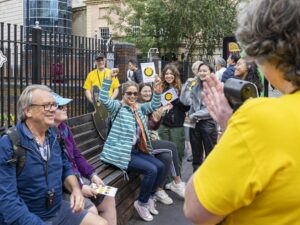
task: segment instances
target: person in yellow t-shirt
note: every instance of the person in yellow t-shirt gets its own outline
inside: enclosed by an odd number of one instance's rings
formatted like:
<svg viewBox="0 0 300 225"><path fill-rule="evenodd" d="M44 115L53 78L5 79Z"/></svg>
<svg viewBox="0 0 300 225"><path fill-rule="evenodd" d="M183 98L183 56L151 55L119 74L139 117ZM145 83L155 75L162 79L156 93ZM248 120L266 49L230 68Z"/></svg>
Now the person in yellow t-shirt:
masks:
<svg viewBox="0 0 300 225"><path fill-rule="evenodd" d="M223 86L219 80L213 76L208 79L204 85L204 100L211 115L224 131L223 136L203 164L190 179L186 188L184 210L186 217L195 224L250 225L272 224L281 225L298 225L300 212L300 154L299 150L300 142L300 69L299 65L300 51L300 44L299 40L300 32L300 0L259 0L244 2L240 7L238 18L237 38L244 48L245 53L255 61L269 82L285 95L278 98L261 98L248 100L234 114L224 95Z"/></svg>
<svg viewBox="0 0 300 225"><path fill-rule="evenodd" d="M85 90L85 95L88 101L88 112L90 112L94 111L93 101L92 96L92 90L93 86L98 86L99 90L102 86L103 80L110 75L111 71L110 69L106 68L105 67L106 63L106 59L103 53L98 54L95 59L96 69L92 70L88 75L86 79L83 87ZM116 74L114 74L112 80L112 86L111 84L109 95L114 99L118 96L119 92L120 83L118 78L117 78Z"/></svg>

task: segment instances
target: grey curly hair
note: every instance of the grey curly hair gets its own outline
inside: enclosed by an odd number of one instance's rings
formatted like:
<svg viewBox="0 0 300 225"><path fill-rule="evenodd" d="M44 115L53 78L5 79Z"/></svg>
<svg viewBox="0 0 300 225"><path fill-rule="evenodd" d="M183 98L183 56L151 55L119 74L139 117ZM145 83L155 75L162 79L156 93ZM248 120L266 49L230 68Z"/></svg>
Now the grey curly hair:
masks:
<svg viewBox="0 0 300 225"><path fill-rule="evenodd" d="M256 59L259 63L263 63L265 61L276 64L277 68L281 70L284 74L284 78L289 81L298 89L300 88L300 9L300 0L263 0L249 1L240 4L237 17L238 25L236 33L237 39L242 45L247 55Z"/></svg>

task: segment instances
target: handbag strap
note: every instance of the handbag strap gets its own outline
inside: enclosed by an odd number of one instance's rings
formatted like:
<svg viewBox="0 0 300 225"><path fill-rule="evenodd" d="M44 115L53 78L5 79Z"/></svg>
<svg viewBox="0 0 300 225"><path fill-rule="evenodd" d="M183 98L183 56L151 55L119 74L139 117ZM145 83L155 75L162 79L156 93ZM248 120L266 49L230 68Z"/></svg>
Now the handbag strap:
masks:
<svg viewBox="0 0 300 225"><path fill-rule="evenodd" d="M122 104L121 104L116 113L114 117L113 117L111 121L112 121L113 123L116 118L119 112L122 107Z"/></svg>

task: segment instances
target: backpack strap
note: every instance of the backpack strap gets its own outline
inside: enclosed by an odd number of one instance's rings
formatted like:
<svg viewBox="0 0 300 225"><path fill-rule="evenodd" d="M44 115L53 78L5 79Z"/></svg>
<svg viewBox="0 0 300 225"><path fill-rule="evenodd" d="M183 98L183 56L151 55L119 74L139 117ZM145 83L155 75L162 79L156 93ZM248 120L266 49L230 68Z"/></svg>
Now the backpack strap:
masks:
<svg viewBox="0 0 300 225"><path fill-rule="evenodd" d="M9 163L16 163L16 175L19 176L19 175L22 171L24 167L26 159L26 151L21 145L21 137L16 127L14 126L15 127L11 127L5 132L8 136L11 142L13 149L13 155L11 159L6 162Z"/></svg>

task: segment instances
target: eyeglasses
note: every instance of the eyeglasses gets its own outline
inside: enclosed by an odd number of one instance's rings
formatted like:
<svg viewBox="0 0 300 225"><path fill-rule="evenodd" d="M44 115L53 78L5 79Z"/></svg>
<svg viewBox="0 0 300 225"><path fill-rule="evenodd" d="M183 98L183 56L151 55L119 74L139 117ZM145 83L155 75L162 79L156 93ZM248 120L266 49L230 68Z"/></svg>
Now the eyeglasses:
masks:
<svg viewBox="0 0 300 225"><path fill-rule="evenodd" d="M40 106L44 107L44 110L47 111L51 110L51 108L56 109L58 108L58 104L56 102L54 103L40 104L32 104L29 106Z"/></svg>
<svg viewBox="0 0 300 225"><path fill-rule="evenodd" d="M134 95L136 97L138 94L138 92L126 92L125 91L126 95L130 96Z"/></svg>

